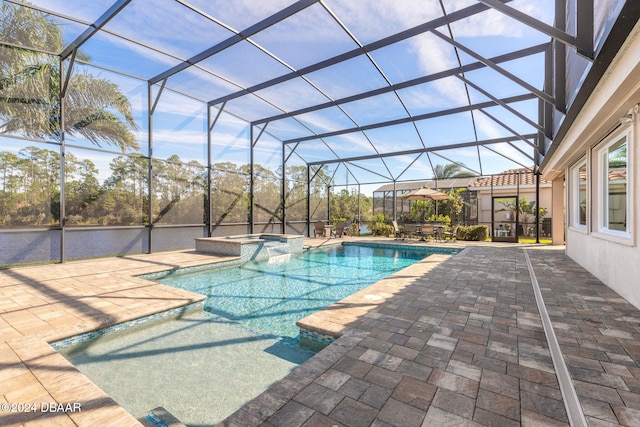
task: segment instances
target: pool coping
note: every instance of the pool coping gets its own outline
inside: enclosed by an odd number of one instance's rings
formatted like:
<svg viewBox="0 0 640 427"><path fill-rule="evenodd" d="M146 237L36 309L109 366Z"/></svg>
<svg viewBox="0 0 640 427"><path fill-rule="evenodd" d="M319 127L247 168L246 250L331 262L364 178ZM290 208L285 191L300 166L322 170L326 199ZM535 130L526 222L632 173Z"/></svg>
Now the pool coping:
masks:
<svg viewBox="0 0 640 427"><path fill-rule="evenodd" d="M454 254L435 253L414 264L388 276L361 290L296 322L300 330L300 338L326 345L330 344L339 338L363 320L371 316L376 316L371 311L391 299L394 295L403 290L418 278L429 272L443 262L450 258Z"/></svg>

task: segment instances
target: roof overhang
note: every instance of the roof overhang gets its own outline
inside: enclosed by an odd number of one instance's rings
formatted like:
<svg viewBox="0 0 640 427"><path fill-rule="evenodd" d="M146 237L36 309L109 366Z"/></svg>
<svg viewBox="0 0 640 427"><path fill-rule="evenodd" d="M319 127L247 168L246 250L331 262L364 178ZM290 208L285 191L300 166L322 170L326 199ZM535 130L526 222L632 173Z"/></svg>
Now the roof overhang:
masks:
<svg viewBox="0 0 640 427"><path fill-rule="evenodd" d="M566 168L585 155L586 151L595 145L621 125L619 120L630 112L640 101L640 20L640 3L627 1L602 49L585 77L580 89L560 126L553 143L540 166L543 180L554 180L564 175Z"/></svg>

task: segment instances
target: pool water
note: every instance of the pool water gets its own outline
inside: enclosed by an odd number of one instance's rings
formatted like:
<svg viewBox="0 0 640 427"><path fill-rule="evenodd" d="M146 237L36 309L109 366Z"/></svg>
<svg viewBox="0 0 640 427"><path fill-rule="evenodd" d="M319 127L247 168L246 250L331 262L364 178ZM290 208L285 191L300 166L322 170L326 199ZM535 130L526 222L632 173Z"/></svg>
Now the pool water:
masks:
<svg viewBox="0 0 640 427"><path fill-rule="evenodd" d="M288 256L285 262L249 262L238 267L201 271L193 273L171 275L157 282L200 293L206 295L205 310L228 319L235 321L256 332L297 341L299 331L295 322L346 297L434 253L423 248L419 250L399 246L393 247L375 247L355 245L341 245L328 248L311 250L304 253Z"/></svg>
<svg viewBox="0 0 640 427"><path fill-rule="evenodd" d="M155 322L107 336L77 347L60 351L75 366L137 419L143 419L154 408L163 407L187 426L212 426L218 423L313 356L313 352L264 335L259 335L245 328L239 328L238 324L202 310L192 310L174 320Z"/></svg>

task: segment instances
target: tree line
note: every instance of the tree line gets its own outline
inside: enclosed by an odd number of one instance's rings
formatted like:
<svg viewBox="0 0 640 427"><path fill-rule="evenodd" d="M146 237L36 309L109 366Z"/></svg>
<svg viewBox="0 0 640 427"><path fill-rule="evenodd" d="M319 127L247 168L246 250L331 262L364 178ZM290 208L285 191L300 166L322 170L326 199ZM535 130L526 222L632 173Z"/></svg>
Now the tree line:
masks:
<svg viewBox="0 0 640 427"><path fill-rule="evenodd" d="M109 162L110 176L102 181L94 162L79 159L67 152L64 157L64 191L61 191L61 157L58 151L33 146L24 148L18 152L0 151L0 227L73 225L208 224L207 208L211 195L211 223L281 222L285 212L281 196L282 170L273 170L254 164L253 195L251 199L250 166L224 162L216 163L210 170L211 188L208 192L208 169L195 161L183 162L176 154L161 162L133 154L140 149L134 133L139 127L134 117L130 101L115 83L90 73L90 68L66 61L66 76L60 66L58 56L45 53L63 51L65 38L62 27L48 14L30 8L3 2L0 6L0 40L7 42L0 47L0 134L32 139L60 142L63 134L80 137L100 148L104 145L115 147L123 153ZM305 220L307 213L306 166L287 166L285 186L287 220L296 221ZM321 169L312 182L309 195L312 219L327 217L326 190L331 181L327 172ZM330 204L331 216L354 218L358 215L357 202L359 197L366 208L368 198L348 191L339 191ZM85 53L77 50L76 57L86 63L91 58ZM65 79L69 84L62 90Z"/></svg>
<svg viewBox="0 0 640 427"><path fill-rule="evenodd" d="M109 176L101 179L100 171L90 159L78 159L73 153L66 152L64 156L64 192L61 183L61 156L59 151L35 146L28 146L17 152L0 151L0 227L52 227L61 225L61 195L64 194L65 226L119 226L157 224L204 224L208 222L207 209L209 201L207 168L196 161L183 162L177 154L165 160L152 160L150 169L149 158L133 155L118 155L109 162ZM250 219L250 166L220 161L211 166L211 220L212 224L233 223L247 223ZM282 221L283 213L281 190L282 169L273 171L260 165L254 165L254 222L278 223ZM307 204L306 166L288 166L286 171L285 192L287 221L306 220ZM332 216L355 218L358 212L358 194L343 189L330 199ZM318 179L311 182L310 192L312 214L324 215L326 203L326 174L321 170ZM366 214L371 204L370 199L361 195L360 208ZM149 216L149 182L151 182L151 220Z"/></svg>

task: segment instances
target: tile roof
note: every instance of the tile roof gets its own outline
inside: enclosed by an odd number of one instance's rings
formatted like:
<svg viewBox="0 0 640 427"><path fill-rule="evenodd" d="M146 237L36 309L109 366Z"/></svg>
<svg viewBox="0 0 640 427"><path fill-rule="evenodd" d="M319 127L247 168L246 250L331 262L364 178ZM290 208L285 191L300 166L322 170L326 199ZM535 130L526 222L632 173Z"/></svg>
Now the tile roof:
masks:
<svg viewBox="0 0 640 427"><path fill-rule="evenodd" d="M469 184L469 188L480 187L489 187L493 185L494 187L524 185L535 185L536 181L535 175L531 169L525 168L518 169L509 169L499 174L487 177L479 178L475 181ZM541 179L540 183L545 183L547 182Z"/></svg>
<svg viewBox="0 0 640 427"><path fill-rule="evenodd" d="M437 187L435 180L397 183L395 187L396 191L407 191L416 189L422 187L445 189L454 188L476 188L491 187L493 181L493 187L510 186L517 186L519 178L519 185L535 185L535 175L531 169L527 168L521 168L506 170L499 174L485 177L470 177L462 178L442 179L437 181ZM393 191L394 187L393 184L386 184L374 190L374 192ZM541 180L540 184L549 184L549 181Z"/></svg>

